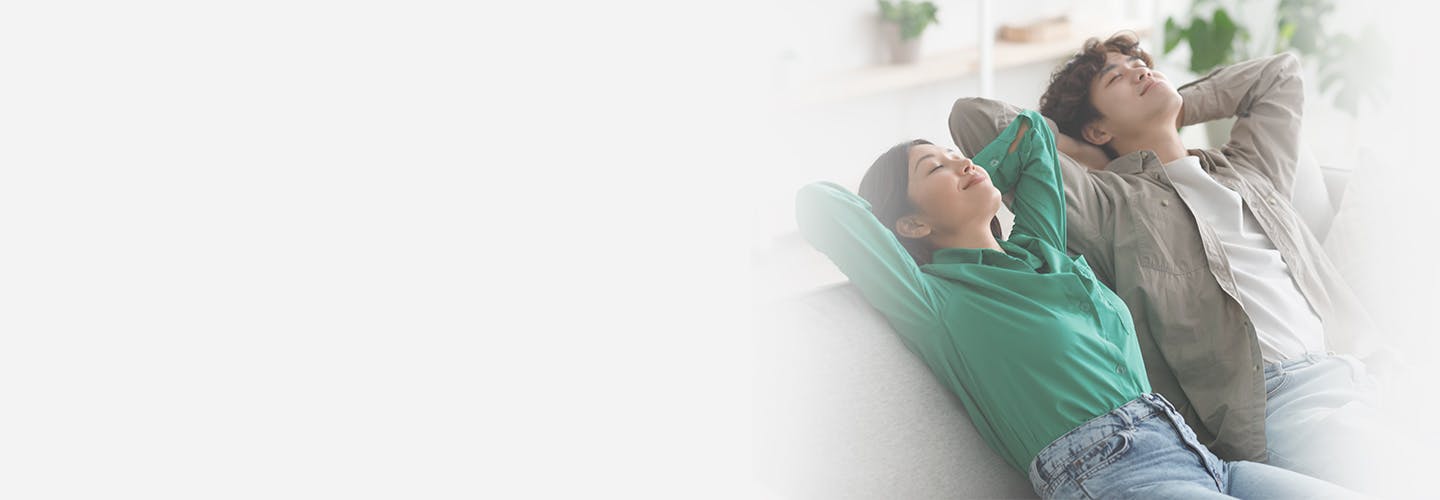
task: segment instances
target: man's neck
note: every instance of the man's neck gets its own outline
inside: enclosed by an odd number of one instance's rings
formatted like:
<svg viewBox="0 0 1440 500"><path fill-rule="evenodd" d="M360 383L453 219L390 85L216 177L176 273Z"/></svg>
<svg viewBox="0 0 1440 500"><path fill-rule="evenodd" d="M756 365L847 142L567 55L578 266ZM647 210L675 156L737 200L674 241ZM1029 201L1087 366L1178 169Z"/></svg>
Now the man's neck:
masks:
<svg viewBox="0 0 1440 500"><path fill-rule="evenodd" d="M1154 152L1162 164L1167 164L1189 155L1180 137L1178 131L1167 127L1161 127L1146 135L1123 141L1118 138L1115 141L1115 150L1121 157L1136 151L1149 150Z"/></svg>

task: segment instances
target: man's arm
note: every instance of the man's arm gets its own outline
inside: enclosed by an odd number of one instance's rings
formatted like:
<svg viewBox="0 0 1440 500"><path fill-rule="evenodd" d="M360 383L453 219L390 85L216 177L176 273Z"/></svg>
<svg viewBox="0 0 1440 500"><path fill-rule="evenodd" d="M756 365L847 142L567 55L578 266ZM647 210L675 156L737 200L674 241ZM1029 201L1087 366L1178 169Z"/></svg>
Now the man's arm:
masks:
<svg viewBox="0 0 1440 500"><path fill-rule="evenodd" d="M1230 140L1221 151L1228 155L1238 155L1270 179L1276 189L1287 195L1292 192L1298 157L1299 137L1304 101L1304 92L1298 59L1293 54L1284 53L1223 67L1200 79L1185 85L1178 89L1184 101L1178 123L1188 125L1234 116L1237 120L1231 131Z"/></svg>
<svg viewBox="0 0 1440 500"><path fill-rule="evenodd" d="M1075 160L1090 169L1103 170L1111 160L1104 150L1097 146L1070 137L1058 131L1058 127L1048 118L1046 120L1054 134L1057 150Z"/></svg>

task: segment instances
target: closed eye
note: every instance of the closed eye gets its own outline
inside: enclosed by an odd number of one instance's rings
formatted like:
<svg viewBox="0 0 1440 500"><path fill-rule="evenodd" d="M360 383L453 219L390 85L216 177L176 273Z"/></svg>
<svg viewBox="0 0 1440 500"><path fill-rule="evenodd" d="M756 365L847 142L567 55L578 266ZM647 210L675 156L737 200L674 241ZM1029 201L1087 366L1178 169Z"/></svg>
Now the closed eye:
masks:
<svg viewBox="0 0 1440 500"><path fill-rule="evenodd" d="M933 174L934 172L939 170L939 169L943 168L943 164L938 164L928 172Z"/></svg>
<svg viewBox="0 0 1440 500"><path fill-rule="evenodd" d="M1107 86L1114 83L1120 76L1118 72L1110 79L1110 80L1107 84Z"/></svg>

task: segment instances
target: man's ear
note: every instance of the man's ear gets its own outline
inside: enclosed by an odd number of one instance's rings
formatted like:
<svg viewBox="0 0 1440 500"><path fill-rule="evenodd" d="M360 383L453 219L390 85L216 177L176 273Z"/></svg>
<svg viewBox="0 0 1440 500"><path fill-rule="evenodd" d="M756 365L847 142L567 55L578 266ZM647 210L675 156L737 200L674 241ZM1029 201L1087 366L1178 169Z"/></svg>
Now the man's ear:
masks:
<svg viewBox="0 0 1440 500"><path fill-rule="evenodd" d="M922 239L929 236L931 232L931 228L921 220L919 216L914 214L904 216L897 220L895 224L897 233L907 238L918 239Z"/></svg>
<svg viewBox="0 0 1440 500"><path fill-rule="evenodd" d="M1082 127L1081 131L1083 140L1091 144L1097 146L1104 146L1113 139L1113 136L1101 126L1098 120L1090 123Z"/></svg>

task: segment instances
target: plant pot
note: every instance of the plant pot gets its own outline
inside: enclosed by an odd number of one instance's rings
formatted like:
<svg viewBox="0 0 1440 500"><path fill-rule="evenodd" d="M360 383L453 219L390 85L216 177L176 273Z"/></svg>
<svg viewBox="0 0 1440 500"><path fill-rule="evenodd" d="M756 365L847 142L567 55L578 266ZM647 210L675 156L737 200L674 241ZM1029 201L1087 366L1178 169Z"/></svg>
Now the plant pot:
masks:
<svg viewBox="0 0 1440 500"><path fill-rule="evenodd" d="M888 64L911 64L918 60L920 51L920 37L907 40L901 40L899 24L881 21L880 26L880 36L888 57Z"/></svg>

